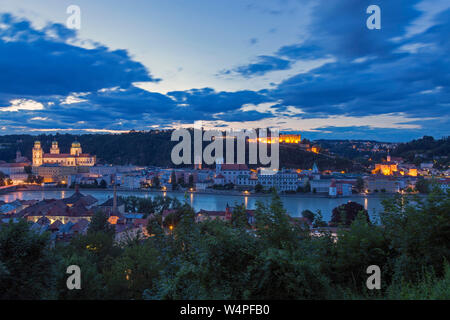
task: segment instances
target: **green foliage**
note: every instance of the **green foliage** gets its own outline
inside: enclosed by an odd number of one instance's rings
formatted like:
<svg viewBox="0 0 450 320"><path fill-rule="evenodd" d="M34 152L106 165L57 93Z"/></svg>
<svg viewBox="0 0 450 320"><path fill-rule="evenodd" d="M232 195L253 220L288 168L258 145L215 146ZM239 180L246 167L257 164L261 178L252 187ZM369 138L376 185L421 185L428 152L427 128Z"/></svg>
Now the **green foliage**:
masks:
<svg viewBox="0 0 450 320"><path fill-rule="evenodd" d="M426 180L422 177L419 177L419 178L416 183L415 188L418 192L425 194L429 193L431 188L431 184L430 181Z"/></svg>
<svg viewBox="0 0 450 320"><path fill-rule="evenodd" d="M11 299L278 299L448 299L450 290L450 268L447 262L450 258L450 196L438 189L434 189L425 197L399 195L384 202L384 212L380 218L381 224L370 223L362 210L355 210L355 218L344 228L338 228L337 237L326 231L320 236L312 236L308 228L304 229L293 222L286 212L278 195L274 193L269 203L258 203L255 211L256 229L248 226L245 206L234 206L231 221L211 220L196 223L194 211L187 202L181 204L166 198L147 199L141 204L137 198L126 198L127 206L138 209L139 205L151 207L152 218L147 227L151 237L118 244L104 215L97 212L86 235L76 235L68 244L59 244L51 248L48 234L33 233L26 222L4 225L0 229L0 298ZM67 290L66 283L67 277L66 270L69 265L78 265L81 269L81 290ZM367 268L372 264L381 268L381 290L370 290L366 288ZM305 211L301 214L311 220L314 228L326 226L320 212ZM176 211L162 223L162 212L169 208ZM175 228L167 229L169 223Z"/></svg>
<svg viewBox="0 0 450 320"><path fill-rule="evenodd" d="M443 272L444 261L450 261L450 198L448 192L443 192L439 188L435 188L426 198L414 196L400 198L398 195L395 199L384 201L385 211L381 216L381 222L385 227L385 231L391 241L391 245L395 250L396 256L393 262L395 266L394 278L399 281L401 280L412 281L425 271L430 271L425 269L432 268L438 276L442 276Z"/></svg>
<svg viewBox="0 0 450 320"><path fill-rule="evenodd" d="M30 229L30 225L24 221L16 223L11 223L1 226L0 233L0 299L51 299L55 298L55 286L56 280L55 263L59 259L50 248L49 243L49 233L40 234Z"/></svg>
<svg viewBox="0 0 450 320"><path fill-rule="evenodd" d="M175 171L172 171L171 176L171 180L172 188L173 190L177 190L178 185L177 184Z"/></svg>
<svg viewBox="0 0 450 320"><path fill-rule="evenodd" d="M278 299L288 300L295 299L325 299L331 296L331 287L328 278L320 273L319 267L310 263L310 261L305 260L305 257L299 256L294 252L283 249L269 248L258 256L256 263L252 266L250 280L252 284L245 292L245 298L254 299Z"/></svg>
<svg viewBox="0 0 450 320"><path fill-rule="evenodd" d="M311 192L311 185L309 181L307 181L307 183L303 186L299 186L296 191L302 193L307 193Z"/></svg>
<svg viewBox="0 0 450 320"><path fill-rule="evenodd" d="M106 189L107 187L107 182L103 179L102 179L99 185L100 188Z"/></svg>
<svg viewBox="0 0 450 320"><path fill-rule="evenodd" d="M444 275L441 279L432 271L425 272L421 277L419 281L415 283L411 282L403 282L399 284L395 284L390 287L387 293L387 299L404 300L450 300L450 266L446 262Z"/></svg>
<svg viewBox="0 0 450 320"><path fill-rule="evenodd" d="M333 247L333 251L332 256L334 257L332 275L333 282L343 287L349 288L357 292L367 291L365 284L367 277L366 268L371 265L384 266L382 270L383 274L384 284L389 278L390 269L387 264L390 253L389 242L384 233L382 227L368 223L365 214L359 213L354 221L351 225L349 230L343 230L339 233L338 238L339 239Z"/></svg>
<svg viewBox="0 0 450 320"><path fill-rule="evenodd" d="M443 157L441 164L445 167L448 166L450 160L448 156L450 153L450 137L444 137L436 141L432 136L424 136L423 138L400 144L393 150L392 155L398 156L402 157L408 161L418 163L432 161L436 157Z"/></svg>
<svg viewBox="0 0 450 320"><path fill-rule="evenodd" d="M58 265L57 275L58 277L57 285L58 299L69 300L96 300L103 299L106 293L104 276L98 269L97 265L93 257L88 254L77 253L73 252L67 252L67 255L65 255ZM67 267L72 265L79 266L81 271L81 290L67 290L67 279L69 275L66 273Z"/></svg>
<svg viewBox="0 0 450 320"><path fill-rule="evenodd" d="M360 177L358 177L356 183L356 189L359 193L363 191L364 189L364 180Z"/></svg>
<svg viewBox="0 0 450 320"><path fill-rule="evenodd" d="M143 213L146 218L150 214L161 215L164 210L173 209L177 209L182 205L178 199L169 197L157 196L153 199L133 196L129 196L127 197L121 197L120 199L125 202L125 211L135 213Z"/></svg>
<svg viewBox="0 0 450 320"><path fill-rule="evenodd" d="M162 270L163 265L159 261L159 251L153 246L151 242L147 242L141 245L137 243L125 248L122 254L116 259L113 262L110 269L105 274L105 279L107 283L106 298L111 299L119 299L123 300L136 299L142 299L143 292L147 289L153 289L156 285L159 274Z"/></svg>
<svg viewBox="0 0 450 320"><path fill-rule="evenodd" d="M113 225L109 224L108 219L109 218L107 214L102 211L97 211L93 216L89 225L88 229L88 233L90 234L94 234L100 232L102 232L109 235L113 237L115 233L115 230Z"/></svg>
<svg viewBox="0 0 450 320"><path fill-rule="evenodd" d="M312 211L308 210L303 210L301 214L303 218L309 219L307 220L312 224L315 219L315 215Z"/></svg>
<svg viewBox="0 0 450 320"><path fill-rule="evenodd" d="M332 213L332 217L329 225L336 226L342 225L345 226L350 226L352 222L356 219L357 215L360 214L364 215L367 221L367 222L371 223L369 218L368 213L361 204L351 201L347 203L339 206L333 209Z"/></svg>

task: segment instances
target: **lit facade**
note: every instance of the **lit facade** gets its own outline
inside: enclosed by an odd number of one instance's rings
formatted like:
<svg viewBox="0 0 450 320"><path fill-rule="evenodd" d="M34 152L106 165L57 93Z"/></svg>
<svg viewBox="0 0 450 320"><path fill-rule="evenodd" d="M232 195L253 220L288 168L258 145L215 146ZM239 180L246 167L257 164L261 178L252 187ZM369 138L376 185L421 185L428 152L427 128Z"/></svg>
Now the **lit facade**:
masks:
<svg viewBox="0 0 450 320"><path fill-rule="evenodd" d="M82 153L82 149L79 142L74 142L70 149L70 153L60 153L60 150L58 146L58 142L54 141L51 148L49 153L44 153L40 142L36 141L32 150L32 162L34 167L38 167L47 164L57 164L64 167L94 166L96 162L96 157L90 154Z"/></svg>
<svg viewBox="0 0 450 320"><path fill-rule="evenodd" d="M390 162L385 162L387 163L376 164L374 170L372 170L372 174L375 174L380 173L384 175L392 175L396 172L398 171L398 167L396 163Z"/></svg>
<svg viewBox="0 0 450 320"><path fill-rule="evenodd" d="M263 137L255 139L249 139L248 141L253 143L255 142L259 142L269 144L279 142L279 143L294 144L299 144L301 141L301 135L299 134L282 134L277 138L273 137Z"/></svg>

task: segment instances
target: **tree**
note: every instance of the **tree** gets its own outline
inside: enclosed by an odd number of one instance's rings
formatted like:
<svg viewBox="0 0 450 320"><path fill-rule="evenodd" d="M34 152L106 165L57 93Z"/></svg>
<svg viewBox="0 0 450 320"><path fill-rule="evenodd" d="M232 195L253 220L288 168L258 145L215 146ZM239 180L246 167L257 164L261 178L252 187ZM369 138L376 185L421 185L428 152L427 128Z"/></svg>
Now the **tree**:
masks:
<svg viewBox="0 0 450 320"><path fill-rule="evenodd" d="M255 185L255 192L258 193L262 192L263 190L263 186L259 183Z"/></svg>
<svg viewBox="0 0 450 320"><path fill-rule="evenodd" d="M347 203L339 206L333 209L332 213L332 217L329 225L335 226L342 225L346 226L350 226L355 219L358 213L362 213L366 218L367 222L371 223L369 218L368 213L361 204L351 201Z"/></svg>
<svg viewBox="0 0 450 320"><path fill-rule="evenodd" d="M158 284L159 277L162 267L159 257L160 253L154 245L153 247L150 241L143 244L134 244L126 247L121 255L113 261L111 269L105 272L106 288L106 299L134 300L141 299L145 289L153 290Z"/></svg>
<svg viewBox="0 0 450 320"><path fill-rule="evenodd" d="M246 228L249 226L247 216L246 209L244 204L240 204L242 205L236 205L232 210L231 222L233 226L240 228Z"/></svg>
<svg viewBox="0 0 450 320"><path fill-rule="evenodd" d="M106 189L107 188L107 184L105 180L103 178L100 183L100 188L102 188Z"/></svg>
<svg viewBox="0 0 450 320"><path fill-rule="evenodd" d="M308 219L308 221L312 224L315 218L315 214L312 211L308 210L303 210L301 214L304 218Z"/></svg>
<svg viewBox="0 0 450 320"><path fill-rule="evenodd" d="M430 189L430 183L422 177L420 177L417 181L415 187L415 188L418 192L426 194L429 193Z"/></svg>
<svg viewBox="0 0 450 320"><path fill-rule="evenodd" d="M96 263L89 254L79 254L81 253L70 251L72 252L66 252L67 255L61 260L58 266L58 279L57 283L58 299L61 300L97 300L104 299L106 294L104 276L98 269L98 267ZM67 290L67 278L70 276L66 272L68 266L75 265L80 266L81 274L81 290Z"/></svg>
<svg viewBox="0 0 450 320"><path fill-rule="evenodd" d="M188 185L191 189L194 185L194 176L191 174L190 173L188 180Z"/></svg>
<svg viewBox="0 0 450 320"><path fill-rule="evenodd" d="M172 188L173 190L177 190L177 184L175 171L172 171L171 176L171 180Z"/></svg>
<svg viewBox="0 0 450 320"><path fill-rule="evenodd" d="M356 191L357 189L358 193L361 193L364 189L364 180L360 177L358 177L356 183Z"/></svg>
<svg viewBox="0 0 450 320"><path fill-rule="evenodd" d="M450 199L448 191L444 192L439 188L433 188L426 198L414 196L398 196L392 199L383 201L384 211L381 215L381 222L385 227L385 232L390 239L396 255L393 260L395 271L394 277L396 281L417 281L417 276L426 271L435 272L437 276L443 276L445 261L450 261L450 218Z"/></svg>
<svg viewBox="0 0 450 320"><path fill-rule="evenodd" d="M25 221L21 221L17 223L10 223L1 227L0 228L0 299L54 299L56 294L54 289L56 280L56 265L59 257L50 249L49 233L44 233L40 234L31 230L29 224Z"/></svg>
<svg viewBox="0 0 450 320"><path fill-rule="evenodd" d="M89 225L88 229L88 233L93 233L102 232L111 236L114 236L115 232L115 230L114 226L109 223L108 220L108 215L102 211L97 211L93 216Z"/></svg>
<svg viewBox="0 0 450 320"><path fill-rule="evenodd" d="M323 220L323 216L321 210L316 210L318 211L314 214L313 227L316 228L326 227L329 225Z"/></svg>
<svg viewBox="0 0 450 320"><path fill-rule="evenodd" d="M153 186L156 188L159 188L160 186L160 181L158 176L156 176L153 178L152 185Z"/></svg>
<svg viewBox="0 0 450 320"><path fill-rule="evenodd" d="M367 278L366 270L368 266L373 265L380 266L382 272L383 286L385 287L390 279L389 275L393 271L388 265L388 261L391 251L389 244L389 240L384 233L381 226L368 223L366 216L360 211L348 230L343 230L339 232L338 237L339 239L334 247L331 256L335 257L332 263L333 267L331 270L330 275L334 283L350 289L355 292L368 292L365 282Z"/></svg>

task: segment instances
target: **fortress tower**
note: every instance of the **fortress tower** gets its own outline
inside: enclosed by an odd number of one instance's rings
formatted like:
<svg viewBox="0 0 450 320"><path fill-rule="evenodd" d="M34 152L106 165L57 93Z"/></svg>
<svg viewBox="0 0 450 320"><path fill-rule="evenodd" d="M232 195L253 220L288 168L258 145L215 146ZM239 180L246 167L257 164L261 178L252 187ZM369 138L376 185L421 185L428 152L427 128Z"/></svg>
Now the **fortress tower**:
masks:
<svg viewBox="0 0 450 320"><path fill-rule="evenodd" d="M41 166L43 163L43 149L42 149L40 141L35 141L34 148L33 146L32 153L32 158L33 166Z"/></svg>

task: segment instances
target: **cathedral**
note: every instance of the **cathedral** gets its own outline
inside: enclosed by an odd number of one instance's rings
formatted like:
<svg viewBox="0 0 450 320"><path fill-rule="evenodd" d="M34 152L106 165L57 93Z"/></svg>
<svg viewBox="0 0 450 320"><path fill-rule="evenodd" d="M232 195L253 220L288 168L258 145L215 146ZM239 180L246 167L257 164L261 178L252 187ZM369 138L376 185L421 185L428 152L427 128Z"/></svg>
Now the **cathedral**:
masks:
<svg viewBox="0 0 450 320"><path fill-rule="evenodd" d="M89 154L82 153L82 149L80 143L76 141L71 144L70 153L60 153L57 140L52 142L52 146L49 153L44 153L41 145L40 141L36 141L32 150L32 161L34 167L38 167L47 164L53 164L68 167L90 166L94 166L96 162L96 157Z"/></svg>

